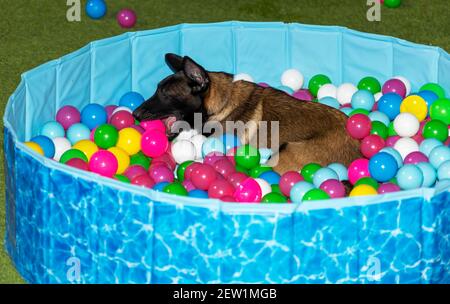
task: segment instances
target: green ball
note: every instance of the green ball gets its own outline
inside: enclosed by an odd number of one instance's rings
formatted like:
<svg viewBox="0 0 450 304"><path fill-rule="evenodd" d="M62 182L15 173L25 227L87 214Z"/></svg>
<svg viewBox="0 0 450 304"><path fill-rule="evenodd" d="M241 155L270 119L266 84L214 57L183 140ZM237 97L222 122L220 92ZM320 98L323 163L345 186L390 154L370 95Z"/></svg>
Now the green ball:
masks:
<svg viewBox="0 0 450 304"><path fill-rule="evenodd" d="M248 170L239 165L236 165L235 168L237 172L239 172L243 173L247 175L249 175L249 174Z"/></svg>
<svg viewBox="0 0 450 304"><path fill-rule="evenodd" d="M185 180L185 176L184 175L187 167L193 163L195 162L193 161L186 161L184 162L178 166L176 173L177 175L177 179L181 182L183 182Z"/></svg>
<svg viewBox="0 0 450 304"><path fill-rule="evenodd" d="M261 202L264 203L285 203L287 202L287 198L281 194L276 192L270 192L263 197Z"/></svg>
<svg viewBox="0 0 450 304"><path fill-rule="evenodd" d="M393 184L398 185L398 183L396 177L394 177L388 181Z"/></svg>
<svg viewBox="0 0 450 304"><path fill-rule="evenodd" d="M249 171L250 176L254 178L258 178L261 174L268 171L272 171L272 167L264 165L261 165L254 168Z"/></svg>
<svg viewBox="0 0 450 304"><path fill-rule="evenodd" d="M273 184L271 185L272 193L276 192L274 193L279 193L279 194L283 195L278 184Z"/></svg>
<svg viewBox="0 0 450 304"><path fill-rule="evenodd" d="M179 195L180 196L187 196L188 194L187 190L184 187L180 182L174 182L167 185L163 188L163 192L171 194Z"/></svg>
<svg viewBox="0 0 450 304"><path fill-rule="evenodd" d="M434 92L439 98L445 98L446 94L444 88L438 84L436 83L427 83L421 87L419 91L426 91L426 90Z"/></svg>
<svg viewBox="0 0 450 304"><path fill-rule="evenodd" d="M423 132L423 137L426 139L430 138L434 138L442 142L446 141L448 137L448 128L446 124L439 120L432 120L428 122L424 125Z"/></svg>
<svg viewBox="0 0 450 304"><path fill-rule="evenodd" d="M118 140L118 138L119 134L117 129L113 126L109 124L103 124L98 127L95 131L94 136L94 141L100 148L107 149L115 146Z"/></svg>
<svg viewBox="0 0 450 304"><path fill-rule="evenodd" d="M366 77L362 78L358 84L358 89L362 90L366 90L372 93L373 94L377 94L375 93L381 92L381 85L379 81L376 78L369 76L370 77Z"/></svg>
<svg viewBox="0 0 450 304"><path fill-rule="evenodd" d="M361 185L368 185L374 188L374 189L378 189L379 187L379 186L378 182L374 179L370 177L364 177L357 180L357 181L354 185L354 187Z"/></svg>
<svg viewBox="0 0 450 304"><path fill-rule="evenodd" d="M388 129L382 122L376 121L372 121L371 126L372 124L371 134L374 134L379 136L385 139L388 137Z"/></svg>
<svg viewBox="0 0 450 304"><path fill-rule="evenodd" d="M321 74L320 74L313 76L310 80L308 86L308 88L311 94L315 97L317 97L318 92L320 88L321 87L325 84L330 84L331 82L330 78L325 75Z"/></svg>
<svg viewBox="0 0 450 304"><path fill-rule="evenodd" d="M252 146L248 145L245 145L238 148L235 155L236 164L246 169L250 169L254 168L260 164L260 160L261 158L260 153L258 149Z"/></svg>
<svg viewBox="0 0 450 304"><path fill-rule="evenodd" d="M306 181L312 183L314 174L321 168L322 168L319 164L315 163L309 163L304 166L301 171L301 174L305 180Z"/></svg>
<svg viewBox="0 0 450 304"><path fill-rule="evenodd" d="M398 8L401 4L401 0L384 0L384 5L389 8Z"/></svg>
<svg viewBox="0 0 450 304"><path fill-rule="evenodd" d="M388 136L396 136L398 135L395 130L394 127L393 121L391 121L388 126Z"/></svg>
<svg viewBox="0 0 450 304"><path fill-rule="evenodd" d="M309 201L320 200L329 199L330 197L326 192L320 189L312 189L305 193L305 194L303 197L302 201Z"/></svg>
<svg viewBox="0 0 450 304"><path fill-rule="evenodd" d="M125 176L121 174L116 174L114 177L118 180L122 182L129 183L130 183L130 180Z"/></svg>
<svg viewBox="0 0 450 304"><path fill-rule="evenodd" d="M450 122L450 100L445 98L441 98L432 103L430 107L430 115L431 119L435 119L440 120L449 126Z"/></svg>
<svg viewBox="0 0 450 304"><path fill-rule="evenodd" d="M135 154L130 157L130 165L139 165L146 169L147 170L149 169L151 162L151 158L148 157L144 155L142 151L139 151L139 152Z"/></svg>
<svg viewBox="0 0 450 304"><path fill-rule="evenodd" d="M64 164L71 159L76 158L82 159L83 161L88 162L88 159L86 155L81 151L77 149L69 149L62 154L60 158L60 163L62 163Z"/></svg>
<svg viewBox="0 0 450 304"><path fill-rule="evenodd" d="M368 110L364 109L354 109L351 113L350 111L349 117L356 114L363 114L367 116L368 116L370 112Z"/></svg>

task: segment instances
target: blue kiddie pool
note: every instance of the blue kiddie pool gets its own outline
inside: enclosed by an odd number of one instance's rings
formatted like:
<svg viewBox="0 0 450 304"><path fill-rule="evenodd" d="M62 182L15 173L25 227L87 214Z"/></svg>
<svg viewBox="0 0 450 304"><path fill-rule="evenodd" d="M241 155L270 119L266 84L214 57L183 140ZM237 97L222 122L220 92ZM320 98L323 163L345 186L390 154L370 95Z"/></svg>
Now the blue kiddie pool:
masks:
<svg viewBox="0 0 450 304"><path fill-rule="evenodd" d="M22 75L22 80L8 103L4 117L4 143L6 182L6 248L19 273L30 283L450 283L450 185L443 182L433 189L421 189L378 196L307 202L302 204L240 204L173 196L129 185L71 168L31 152L22 142L31 138L46 121L52 120L60 107L70 104L80 108L90 102L106 104L119 100L123 93L132 90L150 97L161 79L171 73L164 61L164 54L170 52L189 55L208 69L233 73L249 73L258 82L278 83L282 72L292 67L302 71L307 81L316 73L328 74L334 83L355 82L369 74L383 81L395 75L405 75L411 82L414 90L426 82L435 82L450 90L450 56L439 48L414 44L394 38L362 33L339 27L327 27L296 24L226 22L213 24L187 24L127 34L91 43L78 51L40 66Z"/></svg>

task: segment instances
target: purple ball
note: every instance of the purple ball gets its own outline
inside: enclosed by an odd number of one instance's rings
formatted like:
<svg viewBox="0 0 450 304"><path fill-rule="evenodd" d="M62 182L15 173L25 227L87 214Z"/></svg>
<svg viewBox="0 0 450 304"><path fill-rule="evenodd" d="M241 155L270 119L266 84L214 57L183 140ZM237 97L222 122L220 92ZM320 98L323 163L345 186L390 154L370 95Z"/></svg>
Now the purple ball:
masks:
<svg viewBox="0 0 450 304"><path fill-rule="evenodd" d="M132 28L136 24L137 18L137 17L134 11L130 9L123 9L119 11L117 15L117 20L119 24L122 28Z"/></svg>
<svg viewBox="0 0 450 304"><path fill-rule="evenodd" d="M314 98L312 94L310 93L308 89L301 89L297 91L293 94L293 98L294 97L297 99L305 101L312 101Z"/></svg>
<svg viewBox="0 0 450 304"><path fill-rule="evenodd" d="M421 152L417 151L415 151L410 153L405 157L404 162L404 164L416 164L422 162L427 162L429 161L427 156Z"/></svg>
<svg viewBox="0 0 450 304"><path fill-rule="evenodd" d="M400 187L392 183L384 183L379 186L378 190L377 190L379 194L382 194L396 192L401 190Z"/></svg>
<svg viewBox="0 0 450 304"><path fill-rule="evenodd" d="M387 81L386 81L382 88L382 91L383 95L386 94L391 93L395 93L399 95L403 98L406 96L406 87L404 83L400 80L398 79L391 79Z"/></svg>
<svg viewBox="0 0 450 304"><path fill-rule="evenodd" d="M330 179L325 181L320 185L320 189L324 191L332 198L341 198L345 196L346 192L344 185L339 181L334 179Z"/></svg>
<svg viewBox="0 0 450 304"><path fill-rule="evenodd" d="M387 138L385 142L385 146L388 147L393 147L397 141L402 137L399 136L391 136Z"/></svg>
<svg viewBox="0 0 450 304"><path fill-rule="evenodd" d="M109 105L105 107L105 108L107 115L107 121L109 122L114 110L118 107L115 105Z"/></svg>
<svg viewBox="0 0 450 304"><path fill-rule="evenodd" d="M132 128L136 130L141 134L142 134L146 131L145 130L142 126L138 125L133 125L129 128Z"/></svg>
<svg viewBox="0 0 450 304"><path fill-rule="evenodd" d="M258 86L266 88L270 87L269 84L268 84L264 82L260 82L259 84L258 82Z"/></svg>
<svg viewBox="0 0 450 304"><path fill-rule="evenodd" d="M56 117L56 121L62 125L65 130L66 130L71 126L74 124L79 123L81 119L80 112L74 107L69 105L63 107L58 110Z"/></svg>

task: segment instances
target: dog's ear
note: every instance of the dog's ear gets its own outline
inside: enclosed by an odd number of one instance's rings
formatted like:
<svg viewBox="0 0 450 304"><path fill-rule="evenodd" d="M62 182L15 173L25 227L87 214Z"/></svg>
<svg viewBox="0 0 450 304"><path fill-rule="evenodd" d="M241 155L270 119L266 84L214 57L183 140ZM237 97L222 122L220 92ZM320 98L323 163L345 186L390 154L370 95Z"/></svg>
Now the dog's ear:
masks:
<svg viewBox="0 0 450 304"><path fill-rule="evenodd" d="M171 68L173 72L177 72L183 70L183 57L180 56L172 53L167 53L165 56L165 60L168 66Z"/></svg>
<svg viewBox="0 0 450 304"><path fill-rule="evenodd" d="M183 60L183 69L185 74L192 82L192 89L193 93L199 93L205 91L208 87L210 81L207 73L205 69L189 57L185 56Z"/></svg>

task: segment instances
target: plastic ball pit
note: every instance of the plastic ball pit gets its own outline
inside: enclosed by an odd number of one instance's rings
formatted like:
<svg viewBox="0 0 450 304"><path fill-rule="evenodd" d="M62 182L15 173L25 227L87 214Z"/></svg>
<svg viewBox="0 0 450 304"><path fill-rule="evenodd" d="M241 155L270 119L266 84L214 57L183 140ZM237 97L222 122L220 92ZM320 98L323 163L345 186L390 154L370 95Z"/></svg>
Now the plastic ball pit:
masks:
<svg viewBox="0 0 450 304"><path fill-rule="evenodd" d="M67 104L81 108L90 101L101 104L120 99L124 92L137 91L147 97L152 94L158 81L171 72L163 61L165 52L188 54L210 70L222 70L236 74L248 73L258 82L265 81L277 85L284 70L295 68L302 72L306 84L313 75L325 74L337 84L356 83L368 74L384 82L394 75L405 75L411 82L413 91L425 82L436 82L450 89L450 56L439 48L419 45L388 37L361 33L339 27L325 27L294 24L225 22L227 23L180 25L154 30L126 34L92 43L78 51L24 73L20 84L8 103L4 118L4 140L6 183L6 248L21 275L30 283L331 283L450 283L450 183L442 182L436 187L374 196L285 204L236 204L192 197L180 197L136 187L66 166L33 153L22 142L31 138L43 123L55 117L57 109Z"/></svg>

